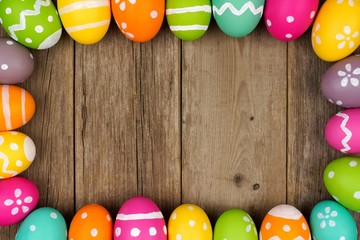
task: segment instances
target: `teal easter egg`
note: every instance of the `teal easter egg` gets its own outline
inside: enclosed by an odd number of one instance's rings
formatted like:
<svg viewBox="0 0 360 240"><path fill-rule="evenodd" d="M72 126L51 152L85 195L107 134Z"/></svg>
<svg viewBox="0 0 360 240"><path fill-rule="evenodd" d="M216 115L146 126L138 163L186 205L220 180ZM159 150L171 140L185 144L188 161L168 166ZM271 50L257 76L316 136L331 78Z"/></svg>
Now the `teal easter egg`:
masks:
<svg viewBox="0 0 360 240"><path fill-rule="evenodd" d="M334 201L328 200L318 202L312 210L310 216L310 226L312 234L314 240L357 240L357 231L356 224L352 216L349 211L339 204Z"/></svg>
<svg viewBox="0 0 360 240"><path fill-rule="evenodd" d="M342 205L347 208L354 211L360 211L360 183L359 179L360 173L360 157L352 157L348 156L337 159L329 163L324 172L323 178L326 187L328 191L333 197L337 201Z"/></svg>
<svg viewBox="0 0 360 240"><path fill-rule="evenodd" d="M263 14L264 8L264 4L265 0L212 0L213 8L213 14L216 22L220 29L226 34L233 37L243 37L251 33L255 29L259 22Z"/></svg>
<svg viewBox="0 0 360 240"><path fill-rule="evenodd" d="M11 38L25 46L34 49L46 49L51 47L59 41L62 33L62 26L56 9L51 0L0 0L0 22L5 30Z"/></svg>
<svg viewBox="0 0 360 240"><path fill-rule="evenodd" d="M211 20L211 4L210 0L166 0L166 16L169 27L173 34L180 39L188 41L192 41L198 39L204 35L208 28Z"/></svg>
<svg viewBox="0 0 360 240"><path fill-rule="evenodd" d="M215 225L214 232L214 240L225 240L223 239L232 240L258 240L258 235L256 227L252 219L249 214L242 210L238 209L230 209L221 214Z"/></svg>
<svg viewBox="0 0 360 240"><path fill-rule="evenodd" d="M22 223L16 235L15 240L67 240L67 228L65 220L61 213L55 209L48 207L44 207L36 210L31 213Z"/></svg>

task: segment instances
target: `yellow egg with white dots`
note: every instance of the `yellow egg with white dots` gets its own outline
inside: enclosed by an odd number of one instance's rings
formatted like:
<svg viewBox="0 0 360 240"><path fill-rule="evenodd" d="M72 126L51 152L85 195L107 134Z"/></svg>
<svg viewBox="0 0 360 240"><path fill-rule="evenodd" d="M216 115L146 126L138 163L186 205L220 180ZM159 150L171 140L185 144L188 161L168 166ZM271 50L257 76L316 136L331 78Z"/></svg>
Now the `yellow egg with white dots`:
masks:
<svg viewBox="0 0 360 240"><path fill-rule="evenodd" d="M30 166L33 161L35 157L36 151L35 145L31 138L24 134L19 132L13 131L7 131L3 132L0 132L0 179L4 179L12 177L17 175L26 170Z"/></svg>
<svg viewBox="0 0 360 240"><path fill-rule="evenodd" d="M168 240L212 240L212 227L208 217L204 211L198 206L193 204L183 204L176 208L172 213L169 220L168 225Z"/></svg>

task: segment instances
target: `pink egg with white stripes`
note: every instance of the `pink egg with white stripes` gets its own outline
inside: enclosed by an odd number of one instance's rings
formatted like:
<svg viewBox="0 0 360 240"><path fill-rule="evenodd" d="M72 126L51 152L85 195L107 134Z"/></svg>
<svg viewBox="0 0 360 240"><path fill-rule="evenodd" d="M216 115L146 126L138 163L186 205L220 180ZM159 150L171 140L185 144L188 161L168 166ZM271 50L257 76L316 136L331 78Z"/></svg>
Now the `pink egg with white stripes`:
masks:
<svg viewBox="0 0 360 240"><path fill-rule="evenodd" d="M349 109L339 112L328 121L325 128L325 137L328 143L331 147L344 153L352 154L356 154L360 153L360 107L355 109Z"/></svg>
<svg viewBox="0 0 360 240"><path fill-rule="evenodd" d="M34 210L39 200L39 193L37 188L35 184L31 181L27 179L20 177L12 177L14 178L5 179L0 181L0 226L8 226L19 222L22 220Z"/></svg>
<svg viewBox="0 0 360 240"><path fill-rule="evenodd" d="M127 200L121 207L117 215L114 227L114 240L159 240L167 240L167 230L164 218L162 213L157 205L151 200L145 197L134 197Z"/></svg>
<svg viewBox="0 0 360 240"><path fill-rule="evenodd" d="M304 0L300 1L288 0L266 0L266 4L264 14L264 18L266 25L267 29L272 36L277 39L281 41L289 41L294 40L301 36L310 26L314 19L319 5L319 0Z"/></svg>

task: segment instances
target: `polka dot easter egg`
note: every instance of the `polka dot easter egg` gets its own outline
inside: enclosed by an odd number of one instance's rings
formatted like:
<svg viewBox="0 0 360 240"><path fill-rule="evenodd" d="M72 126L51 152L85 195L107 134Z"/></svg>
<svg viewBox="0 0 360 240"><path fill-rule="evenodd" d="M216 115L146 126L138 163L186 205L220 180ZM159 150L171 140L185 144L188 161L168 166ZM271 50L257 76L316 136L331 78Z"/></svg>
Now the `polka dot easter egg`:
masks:
<svg viewBox="0 0 360 240"><path fill-rule="evenodd" d="M10 178L19 174L24 171L30 166L33 161L35 157L36 151L35 145L31 138L22 133L13 131L8 131L4 132L0 132L0 179Z"/></svg>
<svg viewBox="0 0 360 240"><path fill-rule="evenodd" d="M251 33L255 29L259 22L263 14L264 8L264 0L242 0L238 1L232 0L212 0L213 7L213 11L214 17L218 25L223 32L228 35L234 37L243 37Z"/></svg>
<svg viewBox="0 0 360 240"><path fill-rule="evenodd" d="M261 227L259 240L288 239L307 240L311 240L311 236L310 231L308 224L306 220L300 211L294 207L290 205L283 204L274 207L268 212L263 221Z"/></svg>
<svg viewBox="0 0 360 240"><path fill-rule="evenodd" d="M331 147L344 153L349 153L351 154L360 153L360 108L356 108L354 109L349 109L339 112L328 121L325 127L325 138L328 143Z"/></svg>
<svg viewBox="0 0 360 240"><path fill-rule="evenodd" d="M221 214L216 223L214 230L214 240L225 240L223 239L232 240L258 240L258 236L256 227L252 219L249 214L242 210L238 209L230 209Z"/></svg>
<svg viewBox="0 0 360 240"><path fill-rule="evenodd" d="M208 28L211 20L211 4L210 0L166 0L166 16L170 29L174 35L178 38L182 40L191 41L198 39L204 35Z"/></svg>
<svg viewBox="0 0 360 240"><path fill-rule="evenodd" d="M2 0L0 3L0 21L2 24L4 29L10 37L27 47L35 49L46 49L55 45L60 39L62 32L62 28L59 16L55 7L51 0Z"/></svg>
<svg viewBox="0 0 360 240"><path fill-rule="evenodd" d="M324 96L331 102L337 105L348 108L360 108L360 56L352 56L345 59L336 63L325 72L321 79L321 90Z"/></svg>
<svg viewBox="0 0 360 240"><path fill-rule="evenodd" d="M99 42L105 35L109 27L111 18L110 0L94 0L90 1L76 0L58 0L57 2L58 10L62 23L64 27L67 32L73 39L79 43L84 44L93 44Z"/></svg>
<svg viewBox="0 0 360 240"><path fill-rule="evenodd" d="M302 1L282 0L266 0L266 7L264 15L265 22L267 29L272 36L277 39L281 41L287 41L294 40L298 38L309 28L315 17L319 4L319 0L306 0Z"/></svg>
<svg viewBox="0 0 360 240"><path fill-rule="evenodd" d="M346 0L327 0L322 6L314 22L312 30L312 45L315 52L320 58L326 61L337 61L348 56L360 46L360 15L358 14L360 11L360 1Z"/></svg>
<svg viewBox="0 0 360 240"><path fill-rule="evenodd" d="M114 227L114 240L135 240L133 239L142 240L167 240L167 230L165 222L163 215L158 207L154 202L147 198L143 197L135 197L127 200L121 207L117 215Z"/></svg>
<svg viewBox="0 0 360 240"><path fill-rule="evenodd" d="M334 199L347 208L354 211L360 211L360 184L359 180L360 172L360 158L356 157L343 157L333 161L329 163L324 172L323 176L325 185L328 191L333 197Z"/></svg>
<svg viewBox="0 0 360 240"><path fill-rule="evenodd" d="M19 222L25 218L36 206L39 200L39 193L37 188L35 184L31 181L27 179L20 177L15 177L0 181L0 226L8 226Z"/></svg>
<svg viewBox="0 0 360 240"><path fill-rule="evenodd" d="M136 42L145 42L149 41L156 36L160 29L164 18L165 6L164 0L154 0L150 1L144 0L111 0L111 6L113 15L118 27L123 34L129 39Z"/></svg>
<svg viewBox="0 0 360 240"><path fill-rule="evenodd" d="M23 221L15 237L15 240L67 240L67 229L65 220L61 213L55 209L48 207L44 207L35 210Z"/></svg>
<svg viewBox="0 0 360 240"><path fill-rule="evenodd" d="M112 219L108 211L103 207L99 205L94 204L90 204L81 208L76 214L72 220L69 230L69 237L68 235L69 240L112 240L112 232L113 230Z"/></svg>
<svg viewBox="0 0 360 240"><path fill-rule="evenodd" d="M0 85L0 97L1 101L0 112L0 131L13 130L20 127L24 126L28 122L30 121L33 116L35 112L35 102L33 98L30 93L23 89L19 87L11 85Z"/></svg>
<svg viewBox="0 0 360 240"><path fill-rule="evenodd" d="M0 84L15 84L23 82L32 74L34 67L34 61L33 56L28 49L8 38L0 38Z"/></svg>
<svg viewBox="0 0 360 240"><path fill-rule="evenodd" d="M349 212L344 207L333 201L326 200L320 202L312 209L310 217L310 223L312 235L314 240L357 240L357 231L356 224L353 218Z"/></svg>
<svg viewBox="0 0 360 240"><path fill-rule="evenodd" d="M169 240L191 240L195 239L208 240L212 240L212 229L211 224L208 217L204 211L198 206L193 204L183 204L176 208L171 215L168 224L168 228Z"/></svg>

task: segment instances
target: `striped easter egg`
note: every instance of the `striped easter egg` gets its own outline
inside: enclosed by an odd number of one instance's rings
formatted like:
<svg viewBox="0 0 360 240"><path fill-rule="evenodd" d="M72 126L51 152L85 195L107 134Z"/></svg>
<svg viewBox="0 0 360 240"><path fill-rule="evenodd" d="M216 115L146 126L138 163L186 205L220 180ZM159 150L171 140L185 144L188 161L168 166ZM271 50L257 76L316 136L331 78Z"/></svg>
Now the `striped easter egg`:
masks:
<svg viewBox="0 0 360 240"><path fill-rule="evenodd" d="M110 0L94 0L90 1L86 0L58 0L57 2L58 10L61 20L65 29L70 36L72 38L79 43L84 44L93 44L99 42L105 35L109 27L111 18Z"/></svg>
<svg viewBox="0 0 360 240"><path fill-rule="evenodd" d="M30 93L23 89L19 87L11 85L0 85L0 97L1 101L0 112L0 131L13 130L23 126L29 121L30 121L33 116L35 112L35 102L33 98Z"/></svg>
<svg viewBox="0 0 360 240"><path fill-rule="evenodd" d="M208 28L210 23L211 17L211 4L210 0L166 0L166 16L170 29L174 35L180 39L188 41L192 41L198 39L204 35Z"/></svg>

